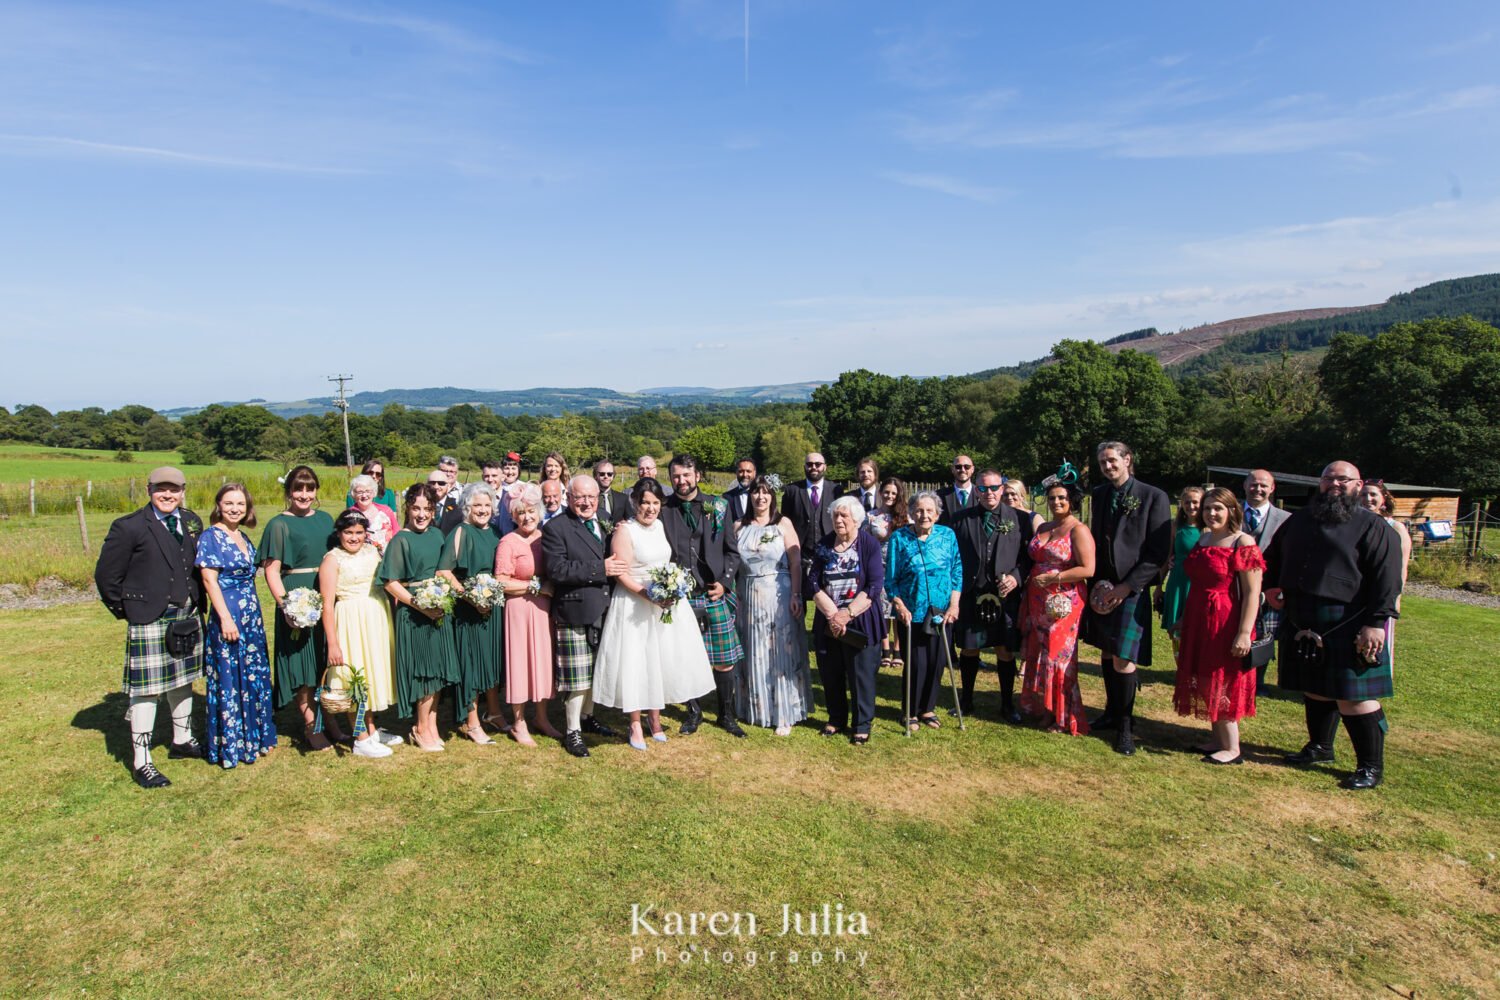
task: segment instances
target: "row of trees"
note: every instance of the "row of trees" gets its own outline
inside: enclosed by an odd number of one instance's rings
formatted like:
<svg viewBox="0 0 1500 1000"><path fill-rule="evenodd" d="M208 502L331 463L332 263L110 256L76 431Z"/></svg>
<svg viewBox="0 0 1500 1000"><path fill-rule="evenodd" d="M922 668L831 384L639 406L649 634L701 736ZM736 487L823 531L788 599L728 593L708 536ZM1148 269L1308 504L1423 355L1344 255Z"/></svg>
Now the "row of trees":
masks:
<svg viewBox="0 0 1500 1000"><path fill-rule="evenodd" d="M447 452L470 464L516 450L534 467L552 450L581 466L602 458L631 463L637 455L693 452L710 468L727 469L744 454L786 477L800 476L804 452L822 449L836 478L848 477L859 458L872 455L887 473L929 482L943 478L957 450L1035 482L1065 459L1088 469L1097 442L1118 437L1136 448L1141 476L1170 488L1202 480L1207 463L1313 473L1333 455L1349 458L1373 475L1397 481L1460 487L1473 496L1500 496L1500 330L1468 317L1400 323L1376 337L1336 337L1320 362L1286 355L1262 367L1226 367L1209 375L1173 380L1153 356L1127 349L1115 353L1094 342L1063 341L1027 379L1001 373L990 377L911 378L854 370L815 390L810 403L641 410L611 415L497 416L484 407L460 405L438 412L389 405L377 416L350 415L350 438L357 461L377 456L403 468L430 465ZM176 423L144 406L52 412L35 405L0 411L0 437L66 447L142 450L179 449L189 465L224 459L343 462L343 435L337 413L281 418L260 405L213 405Z"/></svg>

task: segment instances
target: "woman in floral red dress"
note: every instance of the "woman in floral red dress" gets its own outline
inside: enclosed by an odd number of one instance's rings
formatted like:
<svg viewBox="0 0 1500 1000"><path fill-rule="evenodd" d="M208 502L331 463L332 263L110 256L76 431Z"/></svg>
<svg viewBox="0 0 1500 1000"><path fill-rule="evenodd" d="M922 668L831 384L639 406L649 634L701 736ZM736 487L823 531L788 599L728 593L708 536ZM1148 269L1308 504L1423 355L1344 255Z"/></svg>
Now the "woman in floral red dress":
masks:
<svg viewBox="0 0 1500 1000"><path fill-rule="evenodd" d="M1077 679L1079 627L1086 601L1085 583L1094 573L1094 547L1091 532L1076 517L1082 497L1070 465L1064 468L1071 477L1065 482L1054 476L1044 482L1047 507L1052 519L1038 528L1029 545L1032 566L1027 583L1022 618L1024 671L1020 705L1024 714L1049 716L1048 731L1081 735L1089 732Z"/></svg>
<svg viewBox="0 0 1500 1000"><path fill-rule="evenodd" d="M1256 670L1245 666L1253 639L1265 562L1252 537L1241 531L1242 509L1229 489L1214 488L1205 493L1199 512L1199 526L1205 530L1184 563L1189 582L1187 603L1181 618L1181 647L1178 660L1174 705L1179 714L1209 720L1216 742L1196 748L1204 752L1204 763L1235 766L1243 762L1239 741L1239 719L1255 715Z"/></svg>

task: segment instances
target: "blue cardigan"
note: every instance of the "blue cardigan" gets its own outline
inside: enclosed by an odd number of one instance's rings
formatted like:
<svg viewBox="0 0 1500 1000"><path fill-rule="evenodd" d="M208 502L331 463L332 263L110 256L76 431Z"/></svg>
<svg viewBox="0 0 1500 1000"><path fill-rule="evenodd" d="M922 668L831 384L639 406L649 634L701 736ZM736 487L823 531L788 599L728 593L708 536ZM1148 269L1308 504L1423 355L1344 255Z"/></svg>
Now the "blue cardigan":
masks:
<svg viewBox="0 0 1500 1000"><path fill-rule="evenodd" d="M963 590L963 567L956 536L952 529L943 525L934 525L927 540L918 539L912 526L908 524L892 534L890 540L890 557L888 594L893 599L899 598L917 622L925 621L931 614L942 614L949 606L952 594Z"/></svg>
<svg viewBox="0 0 1500 1000"><path fill-rule="evenodd" d="M864 613L850 622L850 627L864 635L872 645L879 643L885 626L880 613L880 598L884 585L884 564L881 542L868 532L861 530L856 533L854 545L860 564L857 578L858 592L863 593L870 599L871 605ZM830 532L820 540L814 550L808 580L810 598L823 590L827 562L837 541L836 536ZM815 615L813 626L814 647L817 652L826 653L832 645L842 645L827 634L827 619L820 609Z"/></svg>

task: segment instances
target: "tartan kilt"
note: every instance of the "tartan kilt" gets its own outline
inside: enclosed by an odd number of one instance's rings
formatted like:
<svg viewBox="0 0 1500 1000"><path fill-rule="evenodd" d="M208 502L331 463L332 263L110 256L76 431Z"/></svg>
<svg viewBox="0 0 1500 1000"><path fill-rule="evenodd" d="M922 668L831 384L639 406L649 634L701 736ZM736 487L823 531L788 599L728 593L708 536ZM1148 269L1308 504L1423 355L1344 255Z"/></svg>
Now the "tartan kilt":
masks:
<svg viewBox="0 0 1500 1000"><path fill-rule="evenodd" d="M715 667L732 667L745 657L736 622L736 601L734 593L726 590L725 595L717 601L711 601L704 595L692 596L689 602L698 621L710 664Z"/></svg>
<svg viewBox="0 0 1500 1000"><path fill-rule="evenodd" d="M555 624L553 632L554 638L554 670L555 686L558 692L591 691L593 686L593 676L596 648L590 645L588 639L589 627Z"/></svg>
<svg viewBox="0 0 1500 1000"><path fill-rule="evenodd" d="M196 618L193 608L169 609L163 616L152 622L142 625L128 624L122 688L127 696L154 696L195 682L203 676L203 640L201 631L194 651L187 657L174 660L168 652L165 644L168 627L174 622Z"/></svg>
<svg viewBox="0 0 1500 1000"><path fill-rule="evenodd" d="M1152 614L1149 592L1131 593L1112 613L1100 615L1086 604L1083 626L1083 640L1101 649L1104 654L1142 666L1152 666Z"/></svg>
<svg viewBox="0 0 1500 1000"><path fill-rule="evenodd" d="M1347 605L1308 601L1296 605L1289 594L1287 605L1283 610L1279 636L1279 686L1286 690L1301 691L1333 699L1357 701L1385 698L1393 694L1391 646L1386 642L1375 664L1366 662L1356 652L1354 643L1360 627L1361 614L1350 615ZM1299 655L1294 636L1301 628L1309 628L1321 635L1324 643L1322 663L1306 663Z"/></svg>

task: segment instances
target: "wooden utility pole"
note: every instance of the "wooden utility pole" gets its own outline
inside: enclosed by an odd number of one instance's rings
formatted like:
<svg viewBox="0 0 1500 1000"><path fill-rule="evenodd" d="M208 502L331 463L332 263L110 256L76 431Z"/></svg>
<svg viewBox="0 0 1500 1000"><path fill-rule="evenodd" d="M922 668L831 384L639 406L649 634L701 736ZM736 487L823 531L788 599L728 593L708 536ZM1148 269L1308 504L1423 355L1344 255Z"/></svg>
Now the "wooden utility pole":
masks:
<svg viewBox="0 0 1500 1000"><path fill-rule="evenodd" d="M345 394L345 383L353 380L353 375L341 375L331 376L326 380L338 383L338 394L335 400L335 406L341 411L346 457L346 467L348 474L352 479L352 452L350 441L348 422L348 414L349 404Z"/></svg>
<svg viewBox="0 0 1500 1000"><path fill-rule="evenodd" d="M89 550L89 542L84 507L84 500L82 496L75 496L77 513L80 531L82 548L86 554Z"/></svg>

